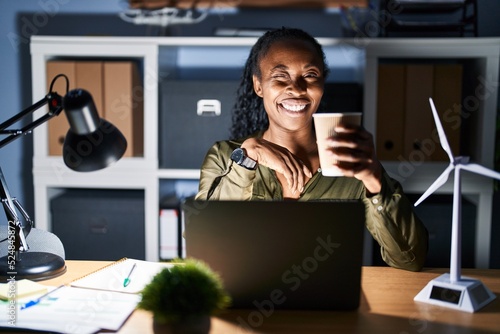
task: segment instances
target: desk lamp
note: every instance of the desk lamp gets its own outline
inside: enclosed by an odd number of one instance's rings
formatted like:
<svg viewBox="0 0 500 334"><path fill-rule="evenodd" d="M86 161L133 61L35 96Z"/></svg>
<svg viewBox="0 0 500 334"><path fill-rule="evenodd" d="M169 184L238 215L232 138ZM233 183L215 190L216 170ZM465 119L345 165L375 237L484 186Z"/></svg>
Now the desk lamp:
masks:
<svg viewBox="0 0 500 334"><path fill-rule="evenodd" d="M442 275L432 280L415 296L414 300L473 313L486 305L497 297L479 280L467 277L461 276L461 182L460 173L462 169L485 176L500 179L500 174L494 171L477 164L469 163L469 158L460 156L454 157L444 131L434 104L431 97L429 101L436 125L441 146L447 154L450 160L450 164L443 172L417 201L415 207L446 182L451 171L454 171L453 211L452 218L451 253L450 260L450 272Z"/></svg>
<svg viewBox="0 0 500 334"><path fill-rule="evenodd" d="M47 95L42 99L0 125L0 134L8 136L0 141L0 148L58 115L64 110L70 126L63 144L63 159L67 167L75 171L82 172L95 171L106 167L118 160L123 156L127 146L126 140L120 131L110 123L99 117L91 95L87 91L80 89L69 90L69 80L64 74L58 74L52 81ZM18 201L10 195L2 170L0 168L0 196L8 221L6 238L0 242L7 242L7 256L0 258L0 280L4 281L12 276L18 279L42 280L58 276L65 272L66 268L64 259L55 254L44 252L30 252L26 239L33 226L33 222ZM6 129L25 117L47 104L49 112L20 129ZM66 79L66 94L63 98L52 90L56 80L61 77ZM19 220L16 210L20 212L24 219L24 224Z"/></svg>

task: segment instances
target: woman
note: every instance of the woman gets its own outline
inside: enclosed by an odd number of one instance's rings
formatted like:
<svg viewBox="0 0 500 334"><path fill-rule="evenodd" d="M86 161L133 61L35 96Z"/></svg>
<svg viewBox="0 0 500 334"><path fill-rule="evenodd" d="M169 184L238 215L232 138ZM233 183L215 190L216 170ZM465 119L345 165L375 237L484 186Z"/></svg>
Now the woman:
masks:
<svg viewBox="0 0 500 334"><path fill-rule="evenodd" d="M361 199L366 205L366 226L381 248L382 259L393 267L416 271L422 269L427 251L428 236L425 227L412 211L412 206L404 194L399 184L387 176L375 154L372 136L361 127L340 127L336 129L337 135L329 139L329 152L340 162L336 165L346 177L324 177L321 173L312 116L319 109L328 70L323 49L312 36L299 29L282 28L268 32L261 37L253 47L246 63L242 80L238 92L238 99L234 109L232 133L234 140L218 142L209 150L201 169L200 187L196 198L206 200L288 200Z"/></svg>

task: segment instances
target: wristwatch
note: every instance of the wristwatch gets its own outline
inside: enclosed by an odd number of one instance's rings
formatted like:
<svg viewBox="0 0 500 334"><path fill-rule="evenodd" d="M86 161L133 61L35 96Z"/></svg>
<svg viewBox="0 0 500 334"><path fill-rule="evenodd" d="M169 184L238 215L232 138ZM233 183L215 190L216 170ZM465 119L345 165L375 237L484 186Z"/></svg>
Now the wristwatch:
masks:
<svg viewBox="0 0 500 334"><path fill-rule="evenodd" d="M237 164L246 168L250 170L255 170L257 165L256 161L246 156L246 153L244 149L240 148L236 148L232 153L231 156L231 160L232 160Z"/></svg>

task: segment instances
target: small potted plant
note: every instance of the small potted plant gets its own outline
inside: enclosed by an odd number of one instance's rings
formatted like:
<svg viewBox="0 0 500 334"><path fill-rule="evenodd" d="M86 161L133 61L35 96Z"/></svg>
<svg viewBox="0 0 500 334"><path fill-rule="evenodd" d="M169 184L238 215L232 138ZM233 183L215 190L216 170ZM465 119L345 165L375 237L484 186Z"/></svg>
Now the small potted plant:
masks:
<svg viewBox="0 0 500 334"><path fill-rule="evenodd" d="M228 307L231 299L224 289L219 275L210 269L208 265L195 259L188 259L184 260L176 260L173 267L164 269L155 276L142 292L142 298L137 308L153 312L153 325L155 333L187 333L200 334L209 332L211 323L210 316Z"/></svg>

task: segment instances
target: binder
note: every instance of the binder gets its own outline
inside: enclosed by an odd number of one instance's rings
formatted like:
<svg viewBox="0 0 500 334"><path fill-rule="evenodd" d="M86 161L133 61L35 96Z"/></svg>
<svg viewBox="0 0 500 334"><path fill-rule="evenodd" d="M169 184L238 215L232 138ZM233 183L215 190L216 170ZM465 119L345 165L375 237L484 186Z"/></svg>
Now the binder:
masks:
<svg viewBox="0 0 500 334"><path fill-rule="evenodd" d="M123 134L127 140L128 145L124 157L142 156L144 151L143 144L143 129L144 125L143 108L143 90L137 66L133 61L109 61L104 63L104 118L116 126Z"/></svg>
<svg viewBox="0 0 500 334"><path fill-rule="evenodd" d="M462 88L463 65L459 64L442 64L434 66L434 87L433 100L440 117L441 121L452 151L454 155L460 155L461 122ZM441 149L437 149L432 156L432 161L449 161L447 154Z"/></svg>
<svg viewBox="0 0 500 334"><path fill-rule="evenodd" d="M425 161L448 161L448 157L440 146L431 112L428 103L428 98L432 97L435 103L453 152L460 155L461 110L463 66L459 64L379 64L378 76L376 144L377 155L380 160L398 161L402 159L408 160L417 165Z"/></svg>
<svg viewBox="0 0 500 334"><path fill-rule="evenodd" d="M46 66L47 76L47 92L54 77L59 74L64 74L68 77L69 83L69 90L77 88L85 89L91 94L100 117L103 117L103 93L102 88L103 74L102 72L103 62L99 61L80 61L55 60L47 62ZM69 128L69 124L65 115L62 112L58 117L54 117L48 124L49 134L48 132L49 151L49 155L56 156L62 155L62 149L65 137ZM63 97L67 93L66 88L66 80L60 77L55 83L53 90Z"/></svg>
<svg viewBox="0 0 500 334"><path fill-rule="evenodd" d="M397 64L380 64L378 68L378 81L376 139L376 151L377 155L380 160L397 160L403 153L403 142L405 115L406 68L405 65Z"/></svg>
<svg viewBox="0 0 500 334"><path fill-rule="evenodd" d="M160 234L160 259L165 260L169 260L174 259L180 257L180 247L179 243L181 238L179 229L180 225L179 210L175 208L166 208L164 209L160 209L160 226L159 230Z"/></svg>
<svg viewBox="0 0 500 334"><path fill-rule="evenodd" d="M425 161L430 161L433 153L440 148L438 142L435 141L432 132L434 125L433 117L429 107L428 100L433 95L433 83L434 69L433 65L415 64L407 64L406 69L406 107L404 138L404 157L416 165Z"/></svg>
<svg viewBox="0 0 500 334"><path fill-rule="evenodd" d="M68 130L69 130L69 124L65 115L61 114L57 117L52 118L48 124L48 146L49 155L54 156L61 156L64 140ZM65 74L69 81L69 89L75 88L76 80L76 70L74 61L48 61L46 64L47 90L47 94L50 87L50 85L55 76L59 74ZM63 97L66 93L66 82L64 78L58 78L53 86L53 90Z"/></svg>
<svg viewBox="0 0 500 334"><path fill-rule="evenodd" d="M79 88L87 90L93 97L94 103L98 112L100 117L103 117L103 71L103 61L75 61L76 78L76 82L74 88Z"/></svg>

